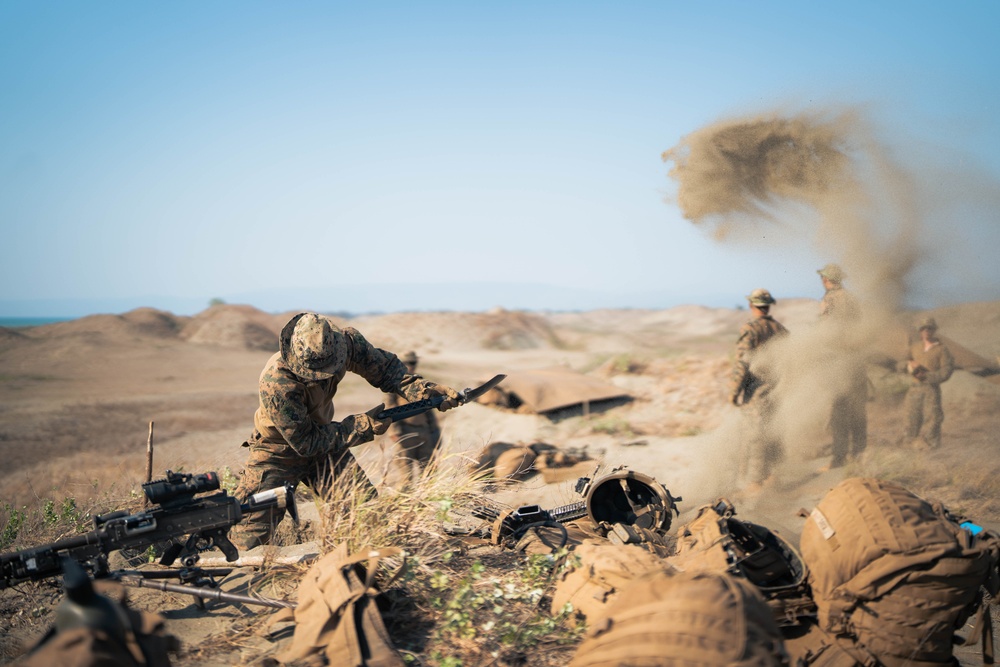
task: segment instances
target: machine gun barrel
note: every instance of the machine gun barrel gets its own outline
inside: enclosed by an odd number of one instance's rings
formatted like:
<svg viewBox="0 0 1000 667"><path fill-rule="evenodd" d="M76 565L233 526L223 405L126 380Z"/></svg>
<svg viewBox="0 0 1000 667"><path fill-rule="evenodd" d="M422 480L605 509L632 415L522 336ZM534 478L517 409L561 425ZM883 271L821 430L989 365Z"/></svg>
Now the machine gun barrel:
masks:
<svg viewBox="0 0 1000 667"><path fill-rule="evenodd" d="M269 598L256 597L225 592L217 589L187 586L182 584L174 584L150 579L144 576L129 576L115 577L123 585L140 588L150 588L163 591L187 594L205 600L217 600L231 603L263 606L273 608L287 608L294 609L298 606L295 602Z"/></svg>

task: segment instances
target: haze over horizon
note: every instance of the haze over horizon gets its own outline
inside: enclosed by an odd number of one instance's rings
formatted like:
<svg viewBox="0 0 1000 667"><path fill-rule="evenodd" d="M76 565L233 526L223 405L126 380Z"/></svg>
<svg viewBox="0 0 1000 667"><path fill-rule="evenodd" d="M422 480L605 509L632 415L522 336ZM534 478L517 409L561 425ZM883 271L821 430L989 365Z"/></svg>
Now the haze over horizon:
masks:
<svg viewBox="0 0 1000 667"><path fill-rule="evenodd" d="M873 190L871 238L878 258L899 251L912 263L903 278L903 305L917 309L1000 297L1000 134L999 5L983 1L947 6L925 2L807 4L791 2L603 5L515 3L496 8L439 3L362 6L306 2L288 6L259 2L165 5L13 2L0 5L0 83L7 94L0 129L0 213L8 249L0 276L0 316L70 317L146 306L183 314L199 312L214 298L274 311L302 308L335 311L658 308L688 303L733 307L754 287L767 287L779 298L821 296L817 267L858 257L821 239L789 238L787 226L759 227L736 242L720 243L706 226L689 223L677 201L677 185L660 155L713 124L744 118L850 114L862 120L878 155L907 172L912 236L897 240L878 218L901 193Z"/></svg>

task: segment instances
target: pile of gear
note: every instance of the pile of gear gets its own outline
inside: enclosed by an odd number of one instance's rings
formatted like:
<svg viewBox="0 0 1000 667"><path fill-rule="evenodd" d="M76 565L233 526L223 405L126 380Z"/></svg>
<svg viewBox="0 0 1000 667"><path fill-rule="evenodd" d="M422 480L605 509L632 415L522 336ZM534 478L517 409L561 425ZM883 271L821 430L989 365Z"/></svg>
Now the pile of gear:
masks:
<svg viewBox="0 0 1000 667"><path fill-rule="evenodd" d="M982 642L984 664L994 661L990 605L1000 590L1000 535L958 517L891 482L867 478L846 479L831 490L806 518L798 549L773 529L736 518L735 506L723 498L697 509L692 520L670 534L680 499L650 476L621 467L599 477L579 479L580 502L548 510L535 506L512 508L487 503L469 512L475 523L445 525L448 533L463 541L524 552L553 554L558 560L548 608L553 615L572 612L586 624L586 633L569 666L777 665L886 667L956 665L954 645ZM377 598L403 574L406 556L397 549L368 550L353 555L342 544L313 565L300 584L297 608L278 611L272 622L293 632L290 644L268 664L405 666L380 616ZM136 657L150 640L163 643L157 654L165 659L167 645L161 629L145 623L151 629L131 635ZM45 664L45 651L58 645L44 640L23 664ZM396 573L375 580L380 561ZM107 631L99 629L86 641L106 641ZM975 629L959 636L971 618ZM112 664L158 664L138 661Z"/></svg>

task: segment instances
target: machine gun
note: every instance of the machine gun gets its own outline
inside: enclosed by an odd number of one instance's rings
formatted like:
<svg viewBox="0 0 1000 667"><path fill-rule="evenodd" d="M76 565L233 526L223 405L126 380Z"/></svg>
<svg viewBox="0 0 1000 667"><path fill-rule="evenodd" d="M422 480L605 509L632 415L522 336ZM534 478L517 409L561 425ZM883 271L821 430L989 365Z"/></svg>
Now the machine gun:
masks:
<svg viewBox="0 0 1000 667"><path fill-rule="evenodd" d="M683 498L673 496L667 488L650 476L630 470L624 466L615 467L609 473L598 476L599 464L592 477L582 477L577 480L575 490L584 500L548 510L532 505L510 508L486 499L480 499L480 504L470 510L470 514L481 522L477 527L445 526L445 532L488 540L494 545L513 546L529 530L536 527L553 527L562 532L561 544L553 546L560 549L570 539L564 524L585 518L597 532L615 543L648 543L661 545L675 515L679 513L676 504Z"/></svg>
<svg viewBox="0 0 1000 667"><path fill-rule="evenodd" d="M239 558L239 553L228 537L228 531L246 515L275 508L287 508L293 519L298 520L292 485L287 485L255 494L244 505L224 490L210 495L197 495L220 490L219 478L216 472L200 474L178 473L167 470L166 478L142 484L145 496L154 507L133 515L124 510L94 517L94 530L81 535L0 556L0 590L24 581L43 579L64 574L61 558L67 557L84 566L94 578L115 578L129 584L129 577L156 578L154 573L109 571L107 555L116 550L142 550L168 543L159 560L160 565L169 566L179 559L183 568L173 575L201 586L214 586L213 573L196 567L200 552L217 546L231 563ZM201 598L208 597L190 589L186 591Z"/></svg>
<svg viewBox="0 0 1000 667"><path fill-rule="evenodd" d="M502 509L486 505L476 508L471 512L474 516L487 522L488 526L481 531L481 536L498 545L515 544L529 529L537 527L555 527L562 531L562 543L558 547L565 546L567 535L563 524L587 517L587 504L581 501L551 509L544 509L537 505L526 505L511 509Z"/></svg>

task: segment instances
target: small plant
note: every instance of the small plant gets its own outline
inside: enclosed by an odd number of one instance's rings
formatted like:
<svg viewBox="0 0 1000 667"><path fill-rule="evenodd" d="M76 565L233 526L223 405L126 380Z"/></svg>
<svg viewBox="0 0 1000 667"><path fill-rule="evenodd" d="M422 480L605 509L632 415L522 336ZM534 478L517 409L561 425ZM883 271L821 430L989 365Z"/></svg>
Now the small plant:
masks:
<svg viewBox="0 0 1000 667"><path fill-rule="evenodd" d="M233 473L230 467L226 466L223 471L220 481L220 487L231 495L234 493L239 484L240 480L239 476Z"/></svg>
<svg viewBox="0 0 1000 667"><path fill-rule="evenodd" d="M619 417L606 417L600 419L594 420L590 425L592 431L596 433L604 433L610 435L619 435L627 437L636 435L627 421Z"/></svg>
<svg viewBox="0 0 1000 667"><path fill-rule="evenodd" d="M4 510L8 517L7 521L0 533L0 548L6 548L15 542L27 518L27 506L19 510L9 504L5 503Z"/></svg>

